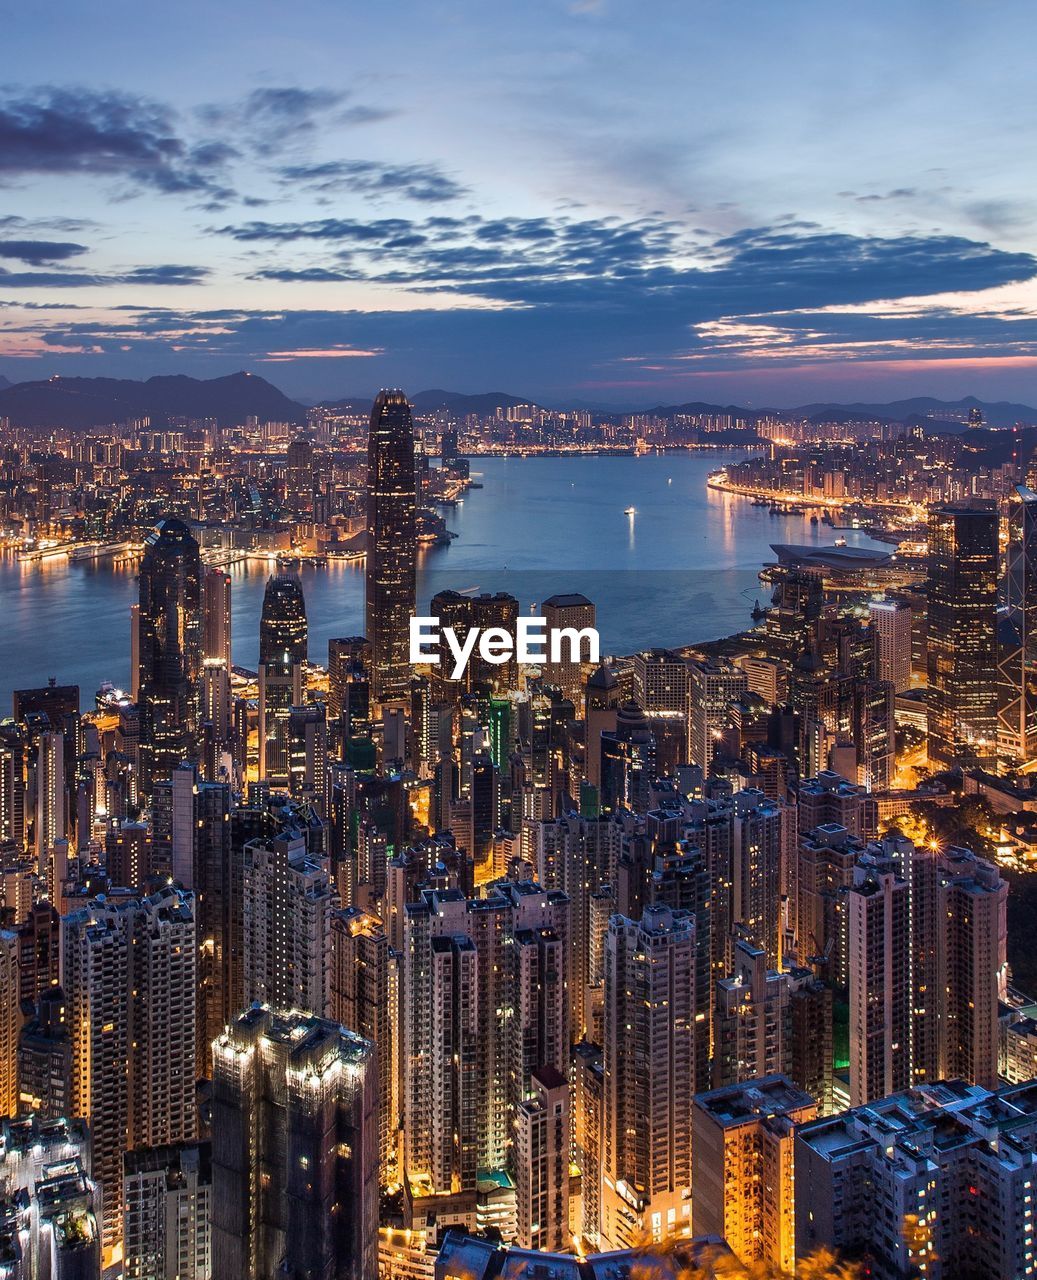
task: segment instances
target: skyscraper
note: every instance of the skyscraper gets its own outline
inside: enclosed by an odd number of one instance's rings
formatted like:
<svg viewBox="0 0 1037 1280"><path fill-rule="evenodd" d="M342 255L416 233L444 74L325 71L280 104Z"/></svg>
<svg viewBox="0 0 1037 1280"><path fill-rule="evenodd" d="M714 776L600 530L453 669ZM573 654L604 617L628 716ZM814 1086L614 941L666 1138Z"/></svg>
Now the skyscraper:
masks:
<svg viewBox="0 0 1037 1280"><path fill-rule="evenodd" d="M201 567L198 544L185 524L174 518L159 522L147 537L139 577L139 683L141 788L149 796L154 781L168 776L181 761L192 757L198 710L198 681L201 671L202 649L201 603Z"/></svg>
<svg viewBox="0 0 1037 1280"><path fill-rule="evenodd" d="M167 887L148 898L111 905L101 898L63 918L62 967L73 1053L72 1111L90 1124L93 1175L102 1184L105 1202L104 1245L107 1260L122 1241L121 1189L123 1152L131 1147L189 1140L195 1136L195 928L191 895Z"/></svg>
<svg viewBox="0 0 1037 1280"><path fill-rule="evenodd" d="M913 609L903 600L883 599L869 601L869 620L872 631L874 672L876 680L893 683L896 693L904 692L911 687Z"/></svg>
<svg viewBox="0 0 1037 1280"><path fill-rule="evenodd" d="M690 1233L691 1141L691 1107L694 1090L695 962L695 921L691 913L650 906L638 922L619 915L612 916L605 944L604 1147L602 1203L602 1235L610 1248L622 1248L647 1239L658 1242Z"/></svg>
<svg viewBox="0 0 1037 1280"><path fill-rule="evenodd" d="M302 664L307 658L308 631L304 597L301 582L297 574L286 573L271 576L265 589L260 625L259 702L259 734L260 776L275 786L288 788L290 779L289 717L291 708L302 703Z"/></svg>
<svg viewBox="0 0 1037 1280"><path fill-rule="evenodd" d="M932 507L929 514L928 559L928 747L930 759L937 765L993 768L996 764L998 705L996 629L997 621L998 517L994 503L976 501Z"/></svg>
<svg viewBox="0 0 1037 1280"><path fill-rule="evenodd" d="M243 859L243 960L245 1000L264 1002L281 1009L298 1009L324 1017L329 1001L331 958L330 916L333 901L326 861L309 856L303 834L290 827L271 838L251 840L245 845Z"/></svg>
<svg viewBox="0 0 1037 1280"><path fill-rule="evenodd" d="M211 1280L211 1149L208 1141L138 1148L124 1153L123 1197L125 1218L124 1274L127 1280Z"/></svg>
<svg viewBox="0 0 1037 1280"><path fill-rule="evenodd" d="M816 1117L816 1101L778 1073L696 1096L692 1110L694 1167L692 1217L694 1233L721 1236L744 1265L768 1261L790 1275L795 1263L795 1215L793 1149L797 1126Z"/></svg>
<svg viewBox="0 0 1037 1280"><path fill-rule="evenodd" d="M286 1276L318 1276L326 1280L368 1280L377 1274L378 1180L378 1116L375 1050L369 1042L328 1021L298 1013L278 1013L256 1005L234 1022L213 1046L213 1275L235 1280L279 1280Z"/></svg>
<svg viewBox="0 0 1037 1280"><path fill-rule="evenodd" d="M543 663L543 680L548 684L557 685L581 712L584 692L584 679L581 659L590 654L586 642L579 639L581 633L589 629L594 630L596 623L596 609L592 602L579 593L566 593L552 596L543 602L543 614L549 636L563 630L570 631L575 644L567 637L562 644L559 661Z"/></svg>
<svg viewBox="0 0 1037 1280"><path fill-rule="evenodd" d="M209 567L204 570L202 582L203 622L202 653L205 659L222 660L229 669L232 660L231 579L223 568Z"/></svg>
<svg viewBox="0 0 1037 1280"><path fill-rule="evenodd" d="M409 620L414 611L416 596L415 465L413 428L410 407L404 393L399 389L380 391L371 413L368 458L368 544L366 574L366 630L372 653L372 698L376 704L400 702L409 698Z"/></svg>
<svg viewBox="0 0 1037 1280"><path fill-rule="evenodd" d="M1021 764L1037 757L1037 493L1024 486L1018 486L1008 505L1008 542L1003 590L1004 612L999 622L998 637L999 690L998 738L999 755Z"/></svg>

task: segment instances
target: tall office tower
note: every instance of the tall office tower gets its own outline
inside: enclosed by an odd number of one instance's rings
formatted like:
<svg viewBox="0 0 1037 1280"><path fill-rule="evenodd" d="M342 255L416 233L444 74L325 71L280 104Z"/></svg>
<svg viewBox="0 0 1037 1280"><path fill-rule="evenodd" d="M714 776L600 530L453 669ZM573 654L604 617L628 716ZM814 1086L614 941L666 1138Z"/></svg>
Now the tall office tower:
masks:
<svg viewBox="0 0 1037 1280"><path fill-rule="evenodd" d="M849 961L850 1049L850 1101L854 1107L908 1086L911 1082L912 993L910 919L910 885L895 860L868 852L861 855L854 870L854 882L846 898Z"/></svg>
<svg viewBox="0 0 1037 1280"><path fill-rule="evenodd" d="M998 755L1021 765L1037 756L1037 493L1024 486L1018 486L1008 504L1008 542L1002 591L1004 610L999 620L998 639L999 699L998 728Z"/></svg>
<svg viewBox="0 0 1037 1280"><path fill-rule="evenodd" d="M580 593L567 593L553 596L543 602L542 609L549 637L563 630L567 633L563 640L559 662L546 661L542 666L543 682L560 687L564 696L572 701L579 717L583 710L582 701L584 689L584 678L581 663L589 654L586 638L580 639L584 632L595 630L596 622L595 605Z"/></svg>
<svg viewBox="0 0 1037 1280"><path fill-rule="evenodd" d="M16 729L0 738L0 841L13 841L18 849L24 849L26 834L25 755L23 737L20 731Z"/></svg>
<svg viewBox="0 0 1037 1280"><path fill-rule="evenodd" d="M764 949L769 967L776 970L781 965L781 907L786 868L790 859L793 814L780 805L766 799L762 792L746 788L734 798L734 852L730 920L717 919L714 925L729 934L734 925L739 925L756 944Z"/></svg>
<svg viewBox="0 0 1037 1280"><path fill-rule="evenodd" d="M409 621L416 608L416 493L414 437L410 406L401 390L382 390L376 398L371 415L368 454L367 558L366 573L366 637L371 646L371 697L376 705L405 702L409 697L411 670L409 664Z"/></svg>
<svg viewBox="0 0 1037 1280"><path fill-rule="evenodd" d="M440 629L453 628L458 637L470 629L500 628L512 636L516 636L519 602L515 597L503 592L471 596L452 590L444 590L431 598L429 614L440 619ZM477 652L472 655L458 681L452 681L450 675L454 662L444 641L439 648L439 662L436 674L441 681L467 692L478 689L501 694L516 686L518 679L518 665L514 655L500 663L489 663Z"/></svg>
<svg viewBox="0 0 1037 1280"><path fill-rule="evenodd" d="M100 898L62 920L62 985L66 994L74 1064L72 1111L89 1122L92 1144L92 1170L103 1189L105 1201L104 1247L107 1260L122 1242L121 1188L123 1151L132 1147L190 1140L195 1134L195 1023L196 937L191 895L170 887L146 898L111 905Z"/></svg>
<svg viewBox="0 0 1037 1280"><path fill-rule="evenodd" d="M568 1081L555 1067L536 1068L532 1074L532 1096L519 1104L515 1119L515 1162L517 1190L517 1246L528 1249L562 1251L568 1249L571 1239L569 1216L570 1111Z"/></svg>
<svg viewBox="0 0 1037 1280"><path fill-rule="evenodd" d="M23 1025L18 1037L18 1082L19 1104L17 1112L32 1111L47 1119L55 1119L71 1114L72 1084L72 1047L68 1025L66 1001L61 987L54 986L41 993L34 1013Z"/></svg>
<svg viewBox="0 0 1037 1280"><path fill-rule="evenodd" d="M307 439L300 437L289 442L286 452L286 495L288 508L300 515L312 514L314 494L314 453L313 444Z"/></svg>
<svg viewBox="0 0 1037 1280"><path fill-rule="evenodd" d="M222 568L208 567L203 570L202 583L202 655L204 659L223 661L229 672L232 664L232 629L231 578Z"/></svg>
<svg viewBox="0 0 1037 1280"><path fill-rule="evenodd" d="M815 1100L779 1073L696 1096L693 1107L693 1133L692 1228L695 1235L721 1236L742 1264L768 1263L791 1275L796 1263L796 1195L793 1158L796 1127L815 1118L817 1111Z"/></svg>
<svg viewBox="0 0 1037 1280"><path fill-rule="evenodd" d="M997 1082L998 1007L1007 994L1006 921L1008 886L995 865L963 849L950 848L942 851L939 869L941 935L937 942L938 986L943 996L940 1021L941 1056L940 1075L943 1079L962 1079L990 1088Z"/></svg>
<svg viewBox="0 0 1037 1280"><path fill-rule="evenodd" d="M728 721L728 706L747 692L748 684L745 672L727 661L718 659L690 662L688 761L697 765L706 773L710 772L717 742Z"/></svg>
<svg viewBox="0 0 1037 1280"><path fill-rule="evenodd" d="M153 783L168 776L180 762L194 756L202 653L201 566L198 544L185 524L175 518L160 521L147 537L139 574L139 642L140 784L143 795L150 796Z"/></svg>
<svg viewBox="0 0 1037 1280"><path fill-rule="evenodd" d="M1034 1275L1033 1186L1037 1165L1032 1134L1037 1117L1032 1081L992 1092L955 1081L922 1086L801 1127L795 1136L796 1248L800 1258L826 1247L843 1256L883 1259L873 1274L893 1277L924 1276L939 1280L968 1276L1005 1280Z"/></svg>
<svg viewBox="0 0 1037 1280"><path fill-rule="evenodd" d="M997 697L997 612L998 516L995 504L975 502L935 506L930 509L928 544L928 753L935 765L996 768L998 712Z"/></svg>
<svg viewBox="0 0 1037 1280"><path fill-rule="evenodd" d="M204 742L201 760L204 775L208 781L217 781L232 768L233 760L232 752L234 733L232 694L229 668L223 659L205 658L203 662L200 697L200 720Z"/></svg>
<svg viewBox="0 0 1037 1280"><path fill-rule="evenodd" d="M733 944L734 962L731 976L716 982L714 1028L713 1087L718 1088L773 1074L789 1074L792 1053L792 986L790 974L769 968L765 951L746 938L736 938Z"/></svg>
<svg viewBox="0 0 1037 1280"><path fill-rule="evenodd" d="M330 921L333 899L326 861L309 855L304 833L290 828L274 836L248 841L243 852L243 961L245 1002L269 1003L273 1008L302 1010L320 1017L326 1013L330 986L331 950Z"/></svg>
<svg viewBox="0 0 1037 1280"><path fill-rule="evenodd" d="M44 1121L36 1116L4 1119L0 1131L0 1258L4 1280L99 1280L101 1273L101 1194L87 1171L90 1163L90 1137L80 1121Z"/></svg>
<svg viewBox="0 0 1037 1280"><path fill-rule="evenodd" d="M356 906L333 911L330 918L332 962L329 1013L330 1019L373 1042L377 1050L379 1109L379 1137L381 1180L384 1185L397 1182L396 1147L399 1127L398 1090L394 1071L395 1047L394 1041L398 1020L398 991L397 958L390 948L387 935L381 920Z"/></svg>
<svg viewBox="0 0 1037 1280"><path fill-rule="evenodd" d="M140 603L133 603L130 607L130 691L133 702L137 703L139 698L140 676Z"/></svg>
<svg viewBox="0 0 1037 1280"><path fill-rule="evenodd" d="M648 808L650 784L654 778L656 763L656 742L647 718L635 702L627 701L617 709L615 731L601 733L601 810L607 814L624 807L643 814Z"/></svg>
<svg viewBox="0 0 1037 1280"><path fill-rule="evenodd" d="M16 932L0 928L0 1116L16 1116L19 1112L18 1071L18 1039L21 1022L19 999L19 937Z"/></svg>
<svg viewBox="0 0 1037 1280"><path fill-rule="evenodd" d="M289 759L289 788L293 796L313 803L322 815L326 814L328 759L328 740L326 712L322 702L290 707L287 732Z"/></svg>
<svg viewBox="0 0 1037 1280"><path fill-rule="evenodd" d="M307 659L308 628L302 585L297 573L284 573L271 576L265 590L260 623L259 698L259 730L260 776L274 787L288 788L290 777L288 727L290 709L302 703L302 665Z"/></svg>
<svg viewBox="0 0 1037 1280"><path fill-rule="evenodd" d="M123 1273L126 1280L212 1280L211 1219L212 1208L211 1144L206 1141L134 1149L125 1153L122 1192L124 1208L124 1250Z"/></svg>
<svg viewBox="0 0 1037 1280"><path fill-rule="evenodd" d="M458 890L426 890L405 908L403 960L403 1028L405 1169L416 1196L439 1196L455 1190L475 1195L477 1169L499 1171L507 1168L515 1107L530 1094L532 1070L543 1065L567 1071L569 1048L567 965L569 901L565 894L528 882L497 884L484 899L467 899Z"/></svg>
<svg viewBox="0 0 1037 1280"><path fill-rule="evenodd" d="M690 1233L689 1192L691 1185L691 1106L694 1089L695 921L689 913L651 906L637 922L616 914L611 920L605 946L604 1065L605 1076L602 1235L609 1248L622 1248L647 1239L657 1243Z"/></svg>
<svg viewBox="0 0 1037 1280"><path fill-rule="evenodd" d="M329 638L328 686L328 709L329 729L339 741L355 736L363 736L368 732L370 724L370 646L364 637Z"/></svg>
<svg viewBox="0 0 1037 1280"><path fill-rule="evenodd" d="M586 781L600 793L601 779L602 734L614 732L616 728L618 708L622 699L618 680L607 664L603 664L587 679L585 691L585 734L586 746L585 767Z"/></svg>
<svg viewBox="0 0 1037 1280"><path fill-rule="evenodd" d="M891 683L898 694L911 687L913 610L904 600L882 599L869 601L869 619L873 640L873 672L876 680Z"/></svg>
<svg viewBox="0 0 1037 1280"><path fill-rule="evenodd" d="M66 839L68 832L66 812L67 804L65 773L64 737L60 732L46 731L38 734L35 775L36 796L35 813L35 849L39 877L46 883L48 895L53 903L58 901L61 889L55 873L54 852L58 842Z"/></svg>
<svg viewBox="0 0 1037 1280"><path fill-rule="evenodd" d="M213 1045L212 1154L212 1276L248 1280L282 1280L286 1276L318 1276L325 1280L369 1280L377 1274L378 1193L378 1112L375 1052L370 1043L331 1022L295 1012L282 1014L256 1005L237 1019Z"/></svg>

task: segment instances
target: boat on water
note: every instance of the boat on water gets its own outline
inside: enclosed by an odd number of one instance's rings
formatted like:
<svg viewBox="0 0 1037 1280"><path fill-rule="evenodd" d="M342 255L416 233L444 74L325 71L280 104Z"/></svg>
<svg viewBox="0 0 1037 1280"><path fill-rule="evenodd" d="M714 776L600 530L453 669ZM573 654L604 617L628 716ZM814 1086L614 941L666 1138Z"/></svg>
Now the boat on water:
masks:
<svg viewBox="0 0 1037 1280"><path fill-rule="evenodd" d="M49 545L25 550L19 553L17 559L21 563L42 561L48 559L69 555L69 547L65 545Z"/></svg>
<svg viewBox="0 0 1037 1280"><path fill-rule="evenodd" d="M847 547L847 541L844 537L840 536L835 539L832 546L839 547Z"/></svg>
<svg viewBox="0 0 1037 1280"><path fill-rule="evenodd" d="M636 514L636 508L633 506L629 506L624 510L624 514L628 516L632 516Z"/></svg>
<svg viewBox="0 0 1037 1280"><path fill-rule="evenodd" d="M133 544L127 540L122 542L98 543L87 543L72 548L69 552L69 561L77 561L103 558L110 555L114 556L129 550Z"/></svg>

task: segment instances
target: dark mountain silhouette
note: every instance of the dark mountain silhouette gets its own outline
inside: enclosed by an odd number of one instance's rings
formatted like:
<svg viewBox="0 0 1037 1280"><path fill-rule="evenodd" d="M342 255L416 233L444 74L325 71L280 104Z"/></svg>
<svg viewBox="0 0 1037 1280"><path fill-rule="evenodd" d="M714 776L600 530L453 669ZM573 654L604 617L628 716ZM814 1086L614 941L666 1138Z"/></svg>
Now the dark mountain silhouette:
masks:
<svg viewBox="0 0 1037 1280"><path fill-rule="evenodd" d="M979 408L983 413L987 424L994 427L1009 427L1021 422L1037 424L1037 409L1029 405L1006 402L986 402L969 396L955 401L946 401L930 397L917 397L886 403L819 403L803 405L791 412L810 418L823 417L830 421L837 415L849 415L853 419L879 419L897 421L930 420L936 419L946 423L949 429L965 429L964 424L955 422L955 418L967 413L971 408Z"/></svg>
<svg viewBox="0 0 1037 1280"><path fill-rule="evenodd" d="M306 406L285 396L278 388L258 375L245 372L204 381L182 375L153 377L144 382L104 378L53 378L43 381L13 383L0 376L0 415L18 426L92 428L147 416L158 426L173 418L215 417L224 425L236 425L252 414L262 421L305 422ZM626 413L643 412L669 418L679 415L728 415L751 422L770 415L829 421L877 420L925 424L927 429L954 432L966 429L957 419L978 406L990 427L1009 427L1021 422L1037 424L1037 407L1007 402L985 402L969 396L956 401L919 397L884 403L816 402L785 410L694 402L639 408L597 407L595 411L616 419ZM493 413L497 408L537 402L534 398L501 392L471 394L439 389L419 391L411 399L416 410L425 414L443 408L456 415ZM371 397L350 396L322 402L327 408L369 413ZM559 403L558 408L578 408L581 402Z"/></svg>
<svg viewBox="0 0 1037 1280"><path fill-rule="evenodd" d="M263 421L305 422L305 409L260 376L243 372L205 381L181 375L153 377L144 382L103 378L56 377L43 381L18 383L0 390L0 417L8 417L15 426L94 428L147 416L159 427L173 418L215 418L223 425L240 424L251 414Z"/></svg>
<svg viewBox="0 0 1037 1280"><path fill-rule="evenodd" d="M499 407L505 408L520 404L536 402L529 399L500 392L490 392L478 394L467 394L438 389L433 389L419 392L412 398L412 404L420 411L425 412L443 408L460 415L469 413L482 414L492 413Z"/></svg>
<svg viewBox="0 0 1037 1280"><path fill-rule="evenodd" d="M443 408L459 416L471 413L482 415L492 414L498 407L507 407L524 403L537 403L527 398L520 397L501 392L490 392L478 394L468 394L439 389L432 389L418 392L409 398L416 412L427 413ZM369 411L373 403L372 399L358 396L348 396L338 400L321 402L325 408L358 411Z"/></svg>

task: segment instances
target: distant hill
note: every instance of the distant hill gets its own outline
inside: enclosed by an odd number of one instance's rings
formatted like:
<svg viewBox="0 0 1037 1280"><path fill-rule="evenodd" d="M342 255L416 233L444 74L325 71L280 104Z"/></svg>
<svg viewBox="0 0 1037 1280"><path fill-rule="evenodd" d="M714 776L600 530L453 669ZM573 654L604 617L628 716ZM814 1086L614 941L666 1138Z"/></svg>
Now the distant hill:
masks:
<svg viewBox="0 0 1037 1280"><path fill-rule="evenodd" d="M499 407L505 408L525 403L535 403L529 399L500 392L489 392L478 394L467 394L438 389L433 389L419 392L412 399L413 406L421 412L428 412L443 408L460 415L471 413L480 414L492 413Z"/></svg>
<svg viewBox="0 0 1037 1280"><path fill-rule="evenodd" d="M223 426L241 423L251 414L263 421L305 422L306 409L261 377L244 372L204 381L181 375L153 377L144 382L103 378L72 378L56 377L43 381L16 383L0 390L0 417L8 417L15 426L87 429L147 416L156 426L178 417L200 418L215 417Z"/></svg>
<svg viewBox="0 0 1037 1280"><path fill-rule="evenodd" d="M1008 402L985 402L970 396L956 401L945 401L930 397L918 397L886 403L819 403L800 406L790 412L810 418L826 417L830 418L882 419L894 421L931 420L936 419L946 424L948 430L965 429L965 424L956 422L955 418L974 408L979 408L983 413L987 424L994 427L1010 427L1018 423L1037 423L1037 408L1027 405Z"/></svg>
<svg viewBox="0 0 1037 1280"><path fill-rule="evenodd" d="M490 392L478 394L469 394L440 389L432 389L418 392L409 398L412 405L417 412L426 413L444 409L459 416L471 413L483 415L492 414L497 408L535 402L530 399L501 392ZM348 396L339 400L322 402L323 406L330 409L361 411L368 412L374 402L371 398Z"/></svg>

